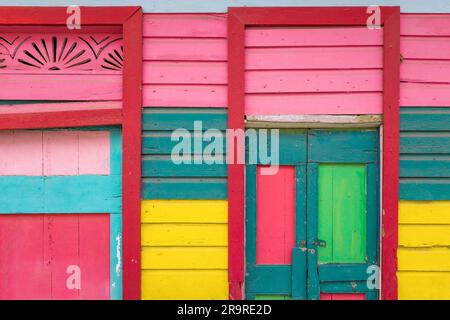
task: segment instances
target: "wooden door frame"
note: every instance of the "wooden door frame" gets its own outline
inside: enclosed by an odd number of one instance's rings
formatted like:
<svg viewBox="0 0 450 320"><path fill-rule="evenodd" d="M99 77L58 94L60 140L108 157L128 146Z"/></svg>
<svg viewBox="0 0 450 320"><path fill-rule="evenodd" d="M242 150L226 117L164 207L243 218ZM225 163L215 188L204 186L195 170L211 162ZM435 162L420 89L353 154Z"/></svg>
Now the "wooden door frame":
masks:
<svg viewBox="0 0 450 320"><path fill-rule="evenodd" d="M397 299L397 280L396 275L397 265L398 227L399 126L399 107L400 23L400 7L381 7L380 23L383 27L383 141L381 182L382 180L382 221L381 284L381 299ZM247 7L243 8L235 7L228 9L228 128L235 130L239 129L244 130L245 100L245 27L250 26L366 26L368 17L367 7ZM245 263L245 164L228 163L228 167L229 259L229 299L243 299ZM237 145L236 137L233 144Z"/></svg>
<svg viewBox="0 0 450 320"><path fill-rule="evenodd" d="M115 109L62 111L35 113L8 114L0 115L0 130L50 128L59 128L110 125L122 125L122 156L123 160L122 169L122 242L123 248L122 252L123 294L123 299L140 299L140 201L141 157L141 116L142 98L141 94L142 72L142 10L140 6L117 7L81 7L81 24L86 25L117 25L122 26L125 57L123 69L123 88L122 109ZM66 26L67 14L67 7L0 7L0 26L20 25L25 26L41 25L54 26Z"/></svg>

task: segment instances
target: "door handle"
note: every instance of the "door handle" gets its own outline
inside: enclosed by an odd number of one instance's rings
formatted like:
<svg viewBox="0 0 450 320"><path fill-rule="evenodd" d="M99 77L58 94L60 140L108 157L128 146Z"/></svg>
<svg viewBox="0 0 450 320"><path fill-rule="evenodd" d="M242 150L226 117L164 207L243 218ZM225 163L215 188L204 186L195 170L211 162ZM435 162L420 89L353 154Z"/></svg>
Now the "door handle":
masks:
<svg viewBox="0 0 450 320"><path fill-rule="evenodd" d="M307 250L306 245L306 240L301 240L299 245L299 249L302 251L306 251Z"/></svg>
<svg viewBox="0 0 450 320"><path fill-rule="evenodd" d="M326 241L324 240L319 239L315 239L313 243L314 246L319 247L325 248L326 246Z"/></svg>

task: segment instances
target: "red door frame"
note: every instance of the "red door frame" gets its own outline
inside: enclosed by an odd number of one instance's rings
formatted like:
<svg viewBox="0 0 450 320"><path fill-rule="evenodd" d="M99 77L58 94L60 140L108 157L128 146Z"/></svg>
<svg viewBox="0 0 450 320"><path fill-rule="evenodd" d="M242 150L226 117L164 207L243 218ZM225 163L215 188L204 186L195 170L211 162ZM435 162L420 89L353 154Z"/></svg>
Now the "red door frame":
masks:
<svg viewBox="0 0 450 320"><path fill-rule="evenodd" d="M123 216L122 228L123 294L124 299L140 299L140 196L141 162L141 113L142 99L141 95L142 71L142 7L134 6L126 7L80 7L81 13L81 24L86 25L119 25L123 27L123 36L125 57L123 71L123 104L122 109L70 111L20 114L9 114L0 116L0 130L12 129L92 126L97 125L122 125L123 146L122 189L122 206ZM0 26L17 25L38 25L65 26L68 15L66 11L68 7L0 7Z"/></svg>
<svg viewBox="0 0 450 320"><path fill-rule="evenodd" d="M381 7L381 23L384 32L383 43L384 48L383 69L383 115L384 119L383 130L382 207L382 250L381 257L382 299L397 299L397 281L398 207L399 125L399 74L400 54L399 45L400 11L399 7ZM366 26L369 15L366 7L267 7L261 8L248 7L244 8L229 8L228 15L228 99L229 103L228 129L244 129L245 85L245 26ZM245 246L244 242L245 218L245 199L244 172L245 168L243 164L228 164L229 257L229 291L230 299L242 299L245 264Z"/></svg>

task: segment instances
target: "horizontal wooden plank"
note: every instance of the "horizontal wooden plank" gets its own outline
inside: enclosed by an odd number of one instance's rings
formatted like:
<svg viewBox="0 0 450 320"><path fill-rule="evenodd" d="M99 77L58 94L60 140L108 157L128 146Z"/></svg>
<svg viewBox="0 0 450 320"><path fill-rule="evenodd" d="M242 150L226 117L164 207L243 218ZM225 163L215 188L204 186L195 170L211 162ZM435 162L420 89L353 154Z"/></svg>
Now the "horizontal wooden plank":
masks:
<svg viewBox="0 0 450 320"><path fill-rule="evenodd" d="M156 270L161 269L167 270L188 269L220 269L227 270L228 266L228 251L227 247L143 247L141 250L141 269L145 270L152 269Z"/></svg>
<svg viewBox="0 0 450 320"><path fill-rule="evenodd" d="M211 300L215 299L224 300L228 299L228 272L225 270L142 270L141 275L141 298L155 300L190 300L194 299L203 300Z"/></svg>
<svg viewBox="0 0 450 320"><path fill-rule="evenodd" d="M203 163L199 164L189 163L191 164L177 164L172 160L170 156L144 156L142 160L142 176L145 177L227 177L227 166L225 156L220 156L220 160L216 157L212 158L208 157L203 157ZM223 162L220 164L216 162ZM207 161L210 163L205 163Z"/></svg>
<svg viewBox="0 0 450 320"><path fill-rule="evenodd" d="M400 119L400 131L422 131L426 132L441 131L450 131L450 108L401 108Z"/></svg>
<svg viewBox="0 0 450 320"><path fill-rule="evenodd" d="M141 203L141 222L144 223L228 223L228 204L226 200L143 200Z"/></svg>
<svg viewBox="0 0 450 320"><path fill-rule="evenodd" d="M257 266L247 266L246 272L253 275L251 277L247 277L246 282L246 293L253 295L254 293L268 295L266 294L283 295L291 295L292 289L292 282L291 278L292 272L292 265L259 265ZM265 279L267 281L261 281L261 279Z"/></svg>
<svg viewBox="0 0 450 320"><path fill-rule="evenodd" d="M218 246L228 246L228 229L227 224L141 224L141 246L154 246L158 247L173 246L178 246L182 247L187 246L199 246L203 247Z"/></svg>
<svg viewBox="0 0 450 320"><path fill-rule="evenodd" d="M144 107L149 107L153 106L162 107L227 107L227 85L143 85L143 103Z"/></svg>
<svg viewBox="0 0 450 320"><path fill-rule="evenodd" d="M423 132L401 132L400 135L400 154L450 154L450 132L437 132L433 133Z"/></svg>
<svg viewBox="0 0 450 320"><path fill-rule="evenodd" d="M404 60L400 65L400 80L403 82L444 83L450 83L450 61L440 60L435 61L433 60Z"/></svg>
<svg viewBox="0 0 450 320"><path fill-rule="evenodd" d="M400 177L411 178L418 177L450 177L450 156L444 156L442 160L439 156L401 156L400 161Z"/></svg>
<svg viewBox="0 0 450 320"><path fill-rule="evenodd" d="M397 273L398 283L398 298L405 300L436 300L440 299L445 300L450 300L450 272L410 272L402 271Z"/></svg>
<svg viewBox="0 0 450 320"><path fill-rule="evenodd" d="M245 43L247 47L276 47L303 46L342 46L383 45L383 29L377 29L371 30L365 27L248 27L245 33Z"/></svg>
<svg viewBox="0 0 450 320"><path fill-rule="evenodd" d="M202 130L214 129L223 130L227 129L227 110L215 108L214 109L198 108L191 107L193 108L145 108L142 113L142 126L143 130L155 130L159 131L166 130L172 130L182 128L189 130L194 130L194 121L200 121L201 123Z"/></svg>
<svg viewBox="0 0 450 320"><path fill-rule="evenodd" d="M378 127L381 125L383 118L381 115L318 115L291 115L247 115L245 124L246 128L359 128L357 127L363 128Z"/></svg>
<svg viewBox="0 0 450 320"><path fill-rule="evenodd" d="M247 48L245 54L246 64L245 66L246 70L303 69L341 69L364 68L382 68L382 46L378 47L341 47L319 48Z"/></svg>
<svg viewBox="0 0 450 320"><path fill-rule="evenodd" d="M227 199L227 180L220 178L144 178L142 181L142 198L145 199Z"/></svg>
<svg viewBox="0 0 450 320"><path fill-rule="evenodd" d="M422 200L426 201L433 200L450 200L450 179L445 178L400 178L400 187L399 198L402 200Z"/></svg>
<svg viewBox="0 0 450 320"><path fill-rule="evenodd" d="M450 37L414 37L402 36L400 43L400 51L403 57L407 59L450 59Z"/></svg>
<svg viewBox="0 0 450 320"><path fill-rule="evenodd" d="M325 282L320 284L320 291L324 293L365 293L370 291L367 285L367 281L348 281L346 282Z"/></svg>
<svg viewBox="0 0 450 320"><path fill-rule="evenodd" d="M319 278L321 282L344 281L362 281L367 280L368 276L367 269L368 266L365 264L342 264L336 265L328 264L319 265Z"/></svg>
<svg viewBox="0 0 450 320"><path fill-rule="evenodd" d="M0 100L86 100L90 101L107 100L122 100L122 75L117 75L69 74L60 75L56 74L3 74L0 78Z"/></svg>
<svg viewBox="0 0 450 320"><path fill-rule="evenodd" d="M418 83L409 83L402 82L400 85L400 106L437 106L441 107L446 106L450 106L450 84L440 84Z"/></svg>
<svg viewBox="0 0 450 320"><path fill-rule="evenodd" d="M446 247L450 245L450 225L410 225L401 224L399 227L399 247L427 247L442 246Z"/></svg>
<svg viewBox="0 0 450 320"><path fill-rule="evenodd" d="M167 62L151 61L145 61L143 64L143 83L146 84L222 84L227 84L227 62L201 62L171 61Z"/></svg>
<svg viewBox="0 0 450 320"><path fill-rule="evenodd" d="M185 39L179 38L175 39L169 38L143 38L143 59L146 60L181 61L227 61L227 39Z"/></svg>
<svg viewBox="0 0 450 320"><path fill-rule="evenodd" d="M179 138L175 134L172 142L172 131L155 132L147 131L143 133L142 148L142 154L165 154L170 155L174 150L178 156L179 154L183 155L183 152L195 154L203 153L206 147L211 143L198 134L190 133L191 138L190 142L191 148L187 150L183 149L178 151L173 149L181 143L188 139L183 136ZM226 144L225 133L223 133L224 138L221 144L224 153L226 150ZM217 153L217 158L220 154L224 154L219 150L219 143L217 143L217 149L215 150ZM200 150L197 150L196 146L197 142L201 146ZM193 163L194 159L192 155L189 162Z"/></svg>
<svg viewBox="0 0 450 320"><path fill-rule="evenodd" d="M153 14L145 14L143 17L143 37L191 37L198 38L221 37L226 38L227 34L227 23L226 14Z"/></svg>
<svg viewBox="0 0 450 320"><path fill-rule="evenodd" d="M28 103L18 104L14 101L4 101L4 104L0 104L0 115L13 114L45 113L47 112L64 111L92 110L101 110L122 109L122 101L81 102L57 102L35 103L36 102Z"/></svg>
<svg viewBox="0 0 450 320"><path fill-rule="evenodd" d="M398 271L450 271L450 249L448 248L436 247L438 248L399 248L397 252L398 260Z"/></svg>
<svg viewBox="0 0 450 320"><path fill-rule="evenodd" d="M266 115L289 114L382 114L382 93L312 93L310 94L247 94L245 98L245 113L248 115Z"/></svg>
<svg viewBox="0 0 450 320"><path fill-rule="evenodd" d="M400 32L401 36L450 36L450 24L449 15L429 14L402 14L400 20Z"/></svg>
<svg viewBox="0 0 450 320"><path fill-rule="evenodd" d="M399 201L399 224L436 224L434 225L443 224L450 224L450 201Z"/></svg>
<svg viewBox="0 0 450 320"><path fill-rule="evenodd" d="M246 93L287 93L310 92L357 92L362 91L366 92L373 91L382 91L382 70L372 69L368 70L323 70L317 71L297 70L285 70L281 71L277 70L265 71L246 71L245 88Z"/></svg>

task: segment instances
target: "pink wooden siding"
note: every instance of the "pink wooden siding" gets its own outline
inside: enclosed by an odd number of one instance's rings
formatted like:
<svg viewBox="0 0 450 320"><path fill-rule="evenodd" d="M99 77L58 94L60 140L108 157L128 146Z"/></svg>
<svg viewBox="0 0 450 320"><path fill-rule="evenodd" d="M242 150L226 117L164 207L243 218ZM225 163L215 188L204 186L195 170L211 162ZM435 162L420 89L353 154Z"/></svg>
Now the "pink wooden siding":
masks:
<svg viewBox="0 0 450 320"><path fill-rule="evenodd" d="M401 80L400 97L400 106L450 106L450 15L428 15L402 14L401 19L401 53L403 57L403 61L400 66L400 76Z"/></svg>
<svg viewBox="0 0 450 320"><path fill-rule="evenodd" d="M109 299L110 294L109 271L109 215L70 215L0 215L0 255L2 259L0 266L0 273L2 277L0 284L0 299ZM81 271L81 290L68 290L66 283L68 277L67 268L71 265L79 266Z"/></svg>
<svg viewBox="0 0 450 320"><path fill-rule="evenodd" d="M159 14L145 14L144 19L144 36L143 94L143 103L145 107L227 107L227 63L226 15L220 14L179 14L175 15Z"/></svg>
<svg viewBox="0 0 450 320"><path fill-rule="evenodd" d="M325 293L321 293L320 296L320 300L366 300L365 295L366 294L334 294L336 293L331 294Z"/></svg>
<svg viewBox="0 0 450 320"><path fill-rule="evenodd" d="M382 30L371 30L360 27L332 27L328 28L247 28L246 33L246 114L378 114L382 112L382 40Z"/></svg>
<svg viewBox="0 0 450 320"><path fill-rule="evenodd" d="M295 199L295 168L292 166L281 166L276 175L261 175L261 166L257 167L257 222L256 231L257 235L256 240L256 264L292 264L292 249L295 245L295 210L296 206Z"/></svg>
<svg viewBox="0 0 450 320"><path fill-rule="evenodd" d="M108 175L110 171L110 149L109 132L105 131L63 131L17 130L15 131L6 131L0 132L0 148L2 151L0 154L0 175L19 175L36 176L98 174Z"/></svg>

